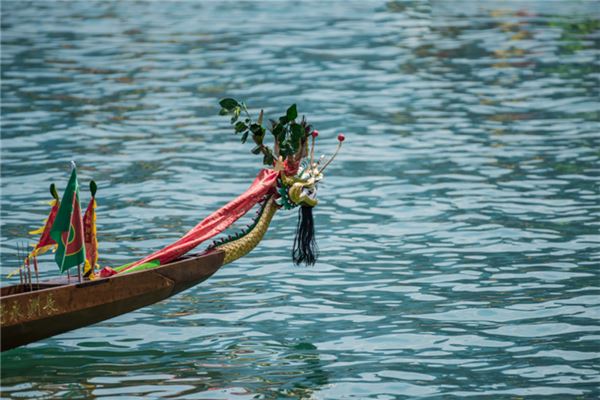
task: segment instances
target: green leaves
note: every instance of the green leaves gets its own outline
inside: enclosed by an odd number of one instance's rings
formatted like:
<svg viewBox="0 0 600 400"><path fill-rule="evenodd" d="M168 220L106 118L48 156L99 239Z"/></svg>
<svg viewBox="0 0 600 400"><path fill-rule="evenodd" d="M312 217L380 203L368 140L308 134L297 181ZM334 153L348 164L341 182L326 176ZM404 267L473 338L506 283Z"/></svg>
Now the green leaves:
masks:
<svg viewBox="0 0 600 400"><path fill-rule="evenodd" d="M296 117L297 119L297 108L295 103L288 108L286 112L286 116L288 121L293 121Z"/></svg>
<svg viewBox="0 0 600 400"><path fill-rule="evenodd" d="M262 136L264 136L266 129L261 126L261 125L254 123L250 125L250 130L253 134L254 135L258 137L261 137L261 144L262 142Z"/></svg>
<svg viewBox="0 0 600 400"><path fill-rule="evenodd" d="M236 107L232 112L231 122L232 124L237 121L241 112L241 111L240 107Z"/></svg>
<svg viewBox="0 0 600 400"><path fill-rule="evenodd" d="M56 187L54 183L53 182L50 186L50 192L52 196L55 200L59 200L60 199L56 189Z"/></svg>
<svg viewBox="0 0 600 400"><path fill-rule="evenodd" d="M295 153L295 151L297 151L300 145L300 141L302 137L304 134L304 129L301 125L297 124L293 124L292 126L291 124L291 143L293 147Z"/></svg>
<svg viewBox="0 0 600 400"><path fill-rule="evenodd" d="M256 154L260 154L262 149L262 145L258 145L254 147L251 151L252 153L258 155Z"/></svg>
<svg viewBox="0 0 600 400"><path fill-rule="evenodd" d="M95 197L97 190L97 185L94 180L91 180L90 183L90 188L91 196L94 197Z"/></svg>
<svg viewBox="0 0 600 400"><path fill-rule="evenodd" d="M228 110L226 111L231 111L238 107L240 107L240 105L237 100L236 100L232 98L224 98L226 99L222 99L219 103L223 109Z"/></svg>
<svg viewBox="0 0 600 400"><path fill-rule="evenodd" d="M238 119L243 109L247 114L247 110L245 105L242 101L241 103L236 100L232 98L227 98L220 100L219 104L220 104L222 108L219 113L219 115L231 115L231 124L235 123Z"/></svg>
<svg viewBox="0 0 600 400"><path fill-rule="evenodd" d="M293 122L296 117L297 119L297 111L296 104L294 104L288 108L286 112L286 115L280 117L279 120L279 124L284 125L288 124L289 122Z"/></svg>
<svg viewBox="0 0 600 400"><path fill-rule="evenodd" d="M263 151L264 155L263 160L263 164L265 165L272 166L274 162L274 156L270 148L266 147L265 146L265 151Z"/></svg>
<svg viewBox="0 0 600 400"><path fill-rule="evenodd" d="M251 134L255 145L251 151L254 154L263 154L263 162L265 165L272 166L276 156L270 148L263 144L266 128L262 126L262 110L259 116L259 121L255 123L252 119L245 104L233 98L225 98L219 101L221 108L219 115L227 115L231 117L231 123L233 126L235 134L241 134L241 142L245 143ZM295 121L298 117L297 106L293 104L286 110L286 114L280 117L278 121L271 120L271 131L278 146L279 150L279 154L285 158L297 153L308 137L307 131L310 131L310 127L303 118L299 124ZM239 120L242 112L247 116L243 121Z"/></svg>
<svg viewBox="0 0 600 400"><path fill-rule="evenodd" d="M235 124L234 129L235 127L235 133L239 133L247 130L248 128L248 127L244 122L240 121L239 121Z"/></svg>

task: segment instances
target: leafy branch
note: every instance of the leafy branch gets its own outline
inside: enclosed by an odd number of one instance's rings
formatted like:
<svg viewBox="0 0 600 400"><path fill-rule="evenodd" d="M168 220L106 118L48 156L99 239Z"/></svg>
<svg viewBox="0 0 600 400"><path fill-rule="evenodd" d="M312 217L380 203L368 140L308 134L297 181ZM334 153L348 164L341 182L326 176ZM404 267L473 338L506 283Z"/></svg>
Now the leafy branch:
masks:
<svg viewBox="0 0 600 400"><path fill-rule="evenodd" d="M308 136L310 135L312 129L303 116L300 122L296 122L298 115L296 104L291 105L287 110L285 115L281 116L278 120L270 120L271 126L268 128L274 137L275 149L274 151L268 146L264 144L265 133L267 129L262 125L263 121L263 112L262 109L256 122L252 118L245 104L234 99L230 98L224 98L219 103L222 108L219 113L221 115L230 115L235 134L241 134L241 142L245 143L251 133L255 146L251 151L254 154L263 154L263 162L265 165L272 166L276 157L281 156L285 158L296 155L302 155L303 147L306 146ZM246 117L241 117L243 113Z"/></svg>

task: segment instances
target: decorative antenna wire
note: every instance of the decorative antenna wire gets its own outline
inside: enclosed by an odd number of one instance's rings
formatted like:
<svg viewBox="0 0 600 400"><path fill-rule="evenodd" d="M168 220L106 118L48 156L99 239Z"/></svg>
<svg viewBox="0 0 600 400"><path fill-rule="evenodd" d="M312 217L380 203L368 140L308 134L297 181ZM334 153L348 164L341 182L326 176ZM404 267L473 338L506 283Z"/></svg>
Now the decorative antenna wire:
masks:
<svg viewBox="0 0 600 400"><path fill-rule="evenodd" d="M33 282L32 278L32 274L30 262L28 258L28 253L27 253L29 245L28 241L26 241L22 243L22 250L23 252L22 257L23 261L25 264L28 272L28 276L30 289L31 291L33 290L33 286L32 282Z"/></svg>
<svg viewBox="0 0 600 400"><path fill-rule="evenodd" d="M35 270L36 282L37 287L39 290L39 270L37 262L37 256L33 256L34 272Z"/></svg>
<svg viewBox="0 0 600 400"><path fill-rule="evenodd" d="M16 245L16 249L17 265L19 269L20 274L21 284L25 284L27 283L26 279L27 277L26 273L23 268L24 265L21 256L21 243L17 241Z"/></svg>
<svg viewBox="0 0 600 400"><path fill-rule="evenodd" d="M17 252L16 256L17 260L17 268L19 272L20 284L22 284L24 283L23 278L23 273L21 261L20 254L19 244L17 242Z"/></svg>
<svg viewBox="0 0 600 400"><path fill-rule="evenodd" d="M345 136L344 135L340 133L338 136L338 144L336 149L334 153L330 159L326 162L324 166L320 169L319 174L323 173L327 166L334 160L342 146L343 141L345 140Z"/></svg>

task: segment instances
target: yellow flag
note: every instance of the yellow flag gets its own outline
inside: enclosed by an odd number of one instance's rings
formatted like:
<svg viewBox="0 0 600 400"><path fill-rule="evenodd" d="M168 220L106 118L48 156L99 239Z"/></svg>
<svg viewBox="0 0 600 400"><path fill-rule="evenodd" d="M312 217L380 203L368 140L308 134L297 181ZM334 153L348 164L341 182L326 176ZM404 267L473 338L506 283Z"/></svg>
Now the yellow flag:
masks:
<svg viewBox="0 0 600 400"><path fill-rule="evenodd" d="M94 181L91 181L90 186L90 190L92 194L92 197L85 212L83 219L84 231L84 241L86 256L84 268L84 276L92 279L96 278L94 272L98 265L97 263L98 259L98 247L96 221L96 211L95 213L96 206L95 195L97 187Z"/></svg>

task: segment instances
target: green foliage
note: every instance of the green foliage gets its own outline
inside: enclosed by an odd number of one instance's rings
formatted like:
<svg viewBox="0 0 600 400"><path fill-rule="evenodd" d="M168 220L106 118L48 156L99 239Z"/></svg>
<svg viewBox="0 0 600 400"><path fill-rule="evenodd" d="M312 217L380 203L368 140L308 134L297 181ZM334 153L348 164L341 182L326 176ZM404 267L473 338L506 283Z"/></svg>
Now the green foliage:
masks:
<svg viewBox="0 0 600 400"><path fill-rule="evenodd" d="M90 183L90 190L92 197L95 197L95 195L97 191L97 185L94 180L91 180Z"/></svg>
<svg viewBox="0 0 600 400"><path fill-rule="evenodd" d="M304 128L298 124L294 124L290 126L291 134L291 142L294 152L298 151L300 145L300 141L302 137L305 133Z"/></svg>
<svg viewBox="0 0 600 400"><path fill-rule="evenodd" d="M247 112L246 107L244 103L240 103L236 100L231 98L224 98L219 103L222 108L219 113L219 115L231 115L231 123L234 124L238 119L243 109Z"/></svg>
<svg viewBox="0 0 600 400"><path fill-rule="evenodd" d="M288 108L286 112L286 116L288 121L292 121L297 118L297 109L296 104L294 104Z"/></svg>
<svg viewBox="0 0 600 400"><path fill-rule="evenodd" d="M286 111L286 115L282 116L276 121L271 120L271 131L279 147L280 155L285 158L296 153L300 150L302 145L306 140L312 130L311 126L306 121L304 116L300 122L301 123L295 122L298 116L296 104L292 104Z"/></svg>
<svg viewBox="0 0 600 400"><path fill-rule="evenodd" d="M224 98L226 99L222 99L219 103L223 108L229 111L231 111L237 107L241 106L240 105L235 99L229 98Z"/></svg>
<svg viewBox="0 0 600 400"><path fill-rule="evenodd" d="M60 199L56 189L56 187L54 183L53 182L50 186L50 192L53 198L57 200L59 200Z"/></svg>
<svg viewBox="0 0 600 400"><path fill-rule="evenodd" d="M234 128L236 133L247 131L248 127L244 122L240 121L239 121L235 124Z"/></svg>
<svg viewBox="0 0 600 400"><path fill-rule="evenodd" d="M221 109L218 115L227 115L231 117L231 123L233 126L235 134L241 134L241 142L245 143L251 134L255 145L251 151L254 154L263 154L263 164L272 166L277 156L271 148L263 143L267 129L262 126L262 110L257 122L253 121L245 104L232 98L225 98L219 102ZM300 122L296 122L298 115L296 104L292 104L286 111L285 115L281 116L277 121L270 119L271 125L269 129L273 135L276 146L279 150L279 155L285 158L300 152L302 146L306 141L312 130L311 126L307 123L304 116ZM242 113L247 116L243 121L239 120Z"/></svg>

